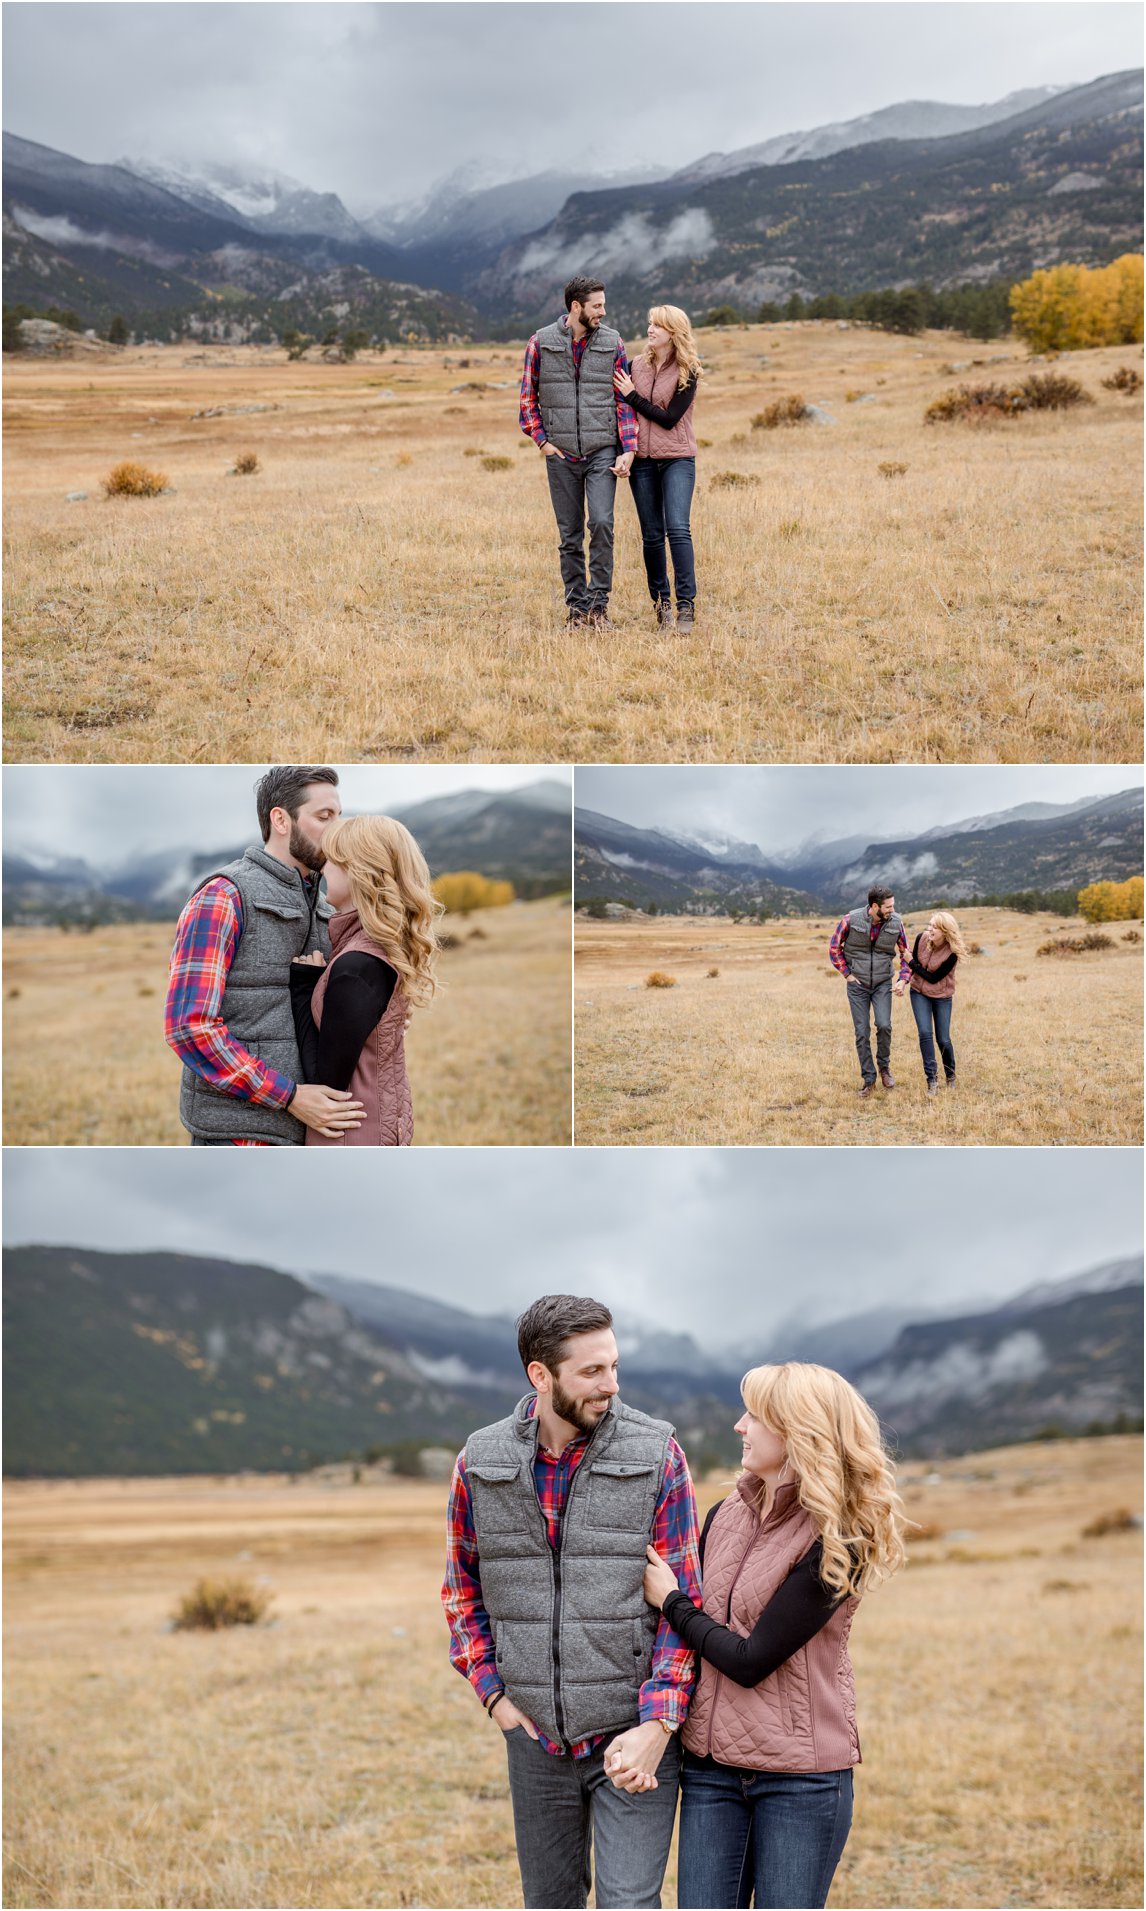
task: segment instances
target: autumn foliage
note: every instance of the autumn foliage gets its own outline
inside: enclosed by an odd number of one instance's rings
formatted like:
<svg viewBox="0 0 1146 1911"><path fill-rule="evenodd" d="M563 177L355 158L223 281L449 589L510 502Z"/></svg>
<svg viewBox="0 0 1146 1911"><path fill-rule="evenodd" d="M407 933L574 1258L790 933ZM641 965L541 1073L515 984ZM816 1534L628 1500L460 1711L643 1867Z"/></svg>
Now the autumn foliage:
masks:
<svg viewBox="0 0 1146 1911"><path fill-rule="evenodd" d="M1137 920L1143 916L1143 877L1137 876L1120 883L1103 881L1092 884L1078 891L1078 912L1091 923L1124 920Z"/></svg>
<svg viewBox="0 0 1146 1911"><path fill-rule="evenodd" d="M1143 256L1125 254L1106 267L1092 269L1084 265L1062 264L1038 271L1012 288L1010 298L1014 329L1035 352L1062 351L1143 341Z"/></svg>
<svg viewBox="0 0 1146 1911"><path fill-rule="evenodd" d="M477 909L506 906L515 899L514 885L508 881L491 879L473 871L448 872L435 879L432 885L433 894L448 913L465 914Z"/></svg>

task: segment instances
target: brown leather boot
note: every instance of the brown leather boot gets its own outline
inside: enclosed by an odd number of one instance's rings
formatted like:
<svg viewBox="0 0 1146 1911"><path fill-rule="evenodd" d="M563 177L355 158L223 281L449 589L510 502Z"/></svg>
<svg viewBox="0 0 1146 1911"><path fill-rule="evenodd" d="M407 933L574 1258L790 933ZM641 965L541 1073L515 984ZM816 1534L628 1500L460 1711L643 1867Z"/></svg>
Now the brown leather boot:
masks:
<svg viewBox="0 0 1146 1911"><path fill-rule="evenodd" d="M673 617L671 601L667 600L661 600L656 602L656 615L658 628L671 628L673 623Z"/></svg>
<svg viewBox="0 0 1146 1911"><path fill-rule="evenodd" d="M862 1085L858 1092L859 1099L863 1100L868 1098L874 1093L874 1082L870 1082Z"/></svg>
<svg viewBox="0 0 1146 1911"><path fill-rule="evenodd" d="M677 611L676 626L678 630L693 632L695 625L695 617L694 604L685 602L679 605Z"/></svg>
<svg viewBox="0 0 1146 1911"><path fill-rule="evenodd" d="M880 1079L885 1089L893 1089L896 1085L889 1069L884 1069L880 1068Z"/></svg>

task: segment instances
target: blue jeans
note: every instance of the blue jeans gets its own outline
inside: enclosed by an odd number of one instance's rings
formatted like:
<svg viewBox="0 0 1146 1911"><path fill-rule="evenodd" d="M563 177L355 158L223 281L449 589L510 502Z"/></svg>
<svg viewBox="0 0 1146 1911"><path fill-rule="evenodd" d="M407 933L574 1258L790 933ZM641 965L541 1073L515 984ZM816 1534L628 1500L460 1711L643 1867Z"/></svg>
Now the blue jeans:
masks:
<svg viewBox="0 0 1146 1911"><path fill-rule="evenodd" d="M666 560L666 538L672 559L677 605L694 603L696 595L694 556L690 527L690 508L695 482L695 458L658 459L637 457L630 470L630 487L642 532L644 560L650 595L654 603L671 602Z"/></svg>
<svg viewBox="0 0 1146 1911"><path fill-rule="evenodd" d="M519 1726L506 1735L509 1782L525 1907L584 1907L593 1881L597 1907L659 1907L676 1814L680 1746L675 1738L668 1740L657 1771L658 1789L638 1795L619 1791L605 1775L604 1760L608 1738L582 1758L552 1754L538 1744Z"/></svg>
<svg viewBox="0 0 1146 1911"><path fill-rule="evenodd" d="M931 998L916 990L911 990L910 998L918 1032L921 1054L927 1081L937 1080L938 1073L935 1050L936 1041L943 1061L945 1074L948 1081L954 1080L956 1071L955 1056L950 1039L950 1027L953 997Z"/></svg>
<svg viewBox="0 0 1146 1911"><path fill-rule="evenodd" d="M823 1907L850 1830L852 1814L852 1771L786 1774L704 1765L686 1751L681 1776L681 1809L678 1866L678 1903L683 1911L717 1911L717 1907L783 1907L790 1911L805 1907Z"/></svg>

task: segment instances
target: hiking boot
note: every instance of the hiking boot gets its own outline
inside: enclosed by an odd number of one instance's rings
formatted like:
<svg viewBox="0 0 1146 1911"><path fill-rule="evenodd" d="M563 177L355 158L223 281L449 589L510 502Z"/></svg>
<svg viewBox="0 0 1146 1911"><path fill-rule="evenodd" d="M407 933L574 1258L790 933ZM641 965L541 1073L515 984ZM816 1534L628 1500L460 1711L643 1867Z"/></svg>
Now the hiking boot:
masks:
<svg viewBox="0 0 1146 1911"><path fill-rule="evenodd" d="M656 601L656 614L658 628L671 628L673 620L671 602L667 600Z"/></svg>
<svg viewBox="0 0 1146 1911"><path fill-rule="evenodd" d="M615 631L618 627L609 617L607 607L602 606L591 609L586 615L585 622L594 629L609 632Z"/></svg>
<svg viewBox="0 0 1146 1911"><path fill-rule="evenodd" d="M895 1088L896 1084L889 1070L880 1068L880 1079L885 1089L891 1089Z"/></svg>
<svg viewBox="0 0 1146 1911"><path fill-rule="evenodd" d="M928 1098L936 1096L939 1090L939 1084L937 1078L929 1078L926 1083Z"/></svg>
<svg viewBox="0 0 1146 1911"><path fill-rule="evenodd" d="M570 607L566 621L566 627L570 629L583 628L590 620L590 614L583 610Z"/></svg>
<svg viewBox="0 0 1146 1911"><path fill-rule="evenodd" d="M945 1084L948 1089L954 1089L956 1085L956 1076L953 1074L948 1074L945 1079Z"/></svg>
<svg viewBox="0 0 1146 1911"><path fill-rule="evenodd" d="M692 631L695 626L694 605L690 602L680 603L677 610L676 627L683 631Z"/></svg>
<svg viewBox="0 0 1146 1911"><path fill-rule="evenodd" d="M875 1082L865 1082L858 1091L858 1097L862 1100L869 1098L873 1094Z"/></svg>

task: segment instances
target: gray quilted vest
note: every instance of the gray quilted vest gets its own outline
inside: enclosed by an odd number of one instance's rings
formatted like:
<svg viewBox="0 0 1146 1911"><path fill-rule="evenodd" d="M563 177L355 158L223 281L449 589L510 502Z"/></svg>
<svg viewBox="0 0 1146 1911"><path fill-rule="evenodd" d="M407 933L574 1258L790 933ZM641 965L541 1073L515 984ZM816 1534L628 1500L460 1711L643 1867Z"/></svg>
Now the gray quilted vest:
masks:
<svg viewBox="0 0 1146 1911"><path fill-rule="evenodd" d="M903 930L902 919L895 913L882 925L878 937L873 941L870 932L872 926L866 907L850 911L848 919L848 927L843 944L843 950L849 971L855 974L864 985L873 990L892 978L898 940Z"/></svg>
<svg viewBox="0 0 1146 1911"><path fill-rule="evenodd" d="M659 1617L641 1592L646 1556L672 1426L614 1401L592 1438L570 1484L556 1552L550 1545L532 1474L539 1423L525 1412L533 1396L525 1396L511 1416L470 1436L464 1452L476 1533L483 1604L491 1622L497 1667L509 1698L554 1742L563 1744L621 1729L637 1721L640 1686L649 1676Z"/></svg>
<svg viewBox="0 0 1146 1911"><path fill-rule="evenodd" d="M254 846L239 860L203 875L192 894L217 877L226 878L240 891L244 926L225 985L220 1016L233 1037L256 1057L297 1083L300 1067L289 985L291 959L316 949L330 954L326 921L334 912L322 893L312 906L299 872ZM180 1121L191 1134L210 1140L257 1140L280 1145L303 1143L306 1127L284 1109L260 1106L219 1091L185 1064L180 1089Z"/></svg>
<svg viewBox="0 0 1146 1911"><path fill-rule="evenodd" d="M619 333L603 324L586 341L578 370L574 368L571 332L561 320L539 330L538 402L546 437L563 451L585 458L600 450L620 448L613 371Z"/></svg>

